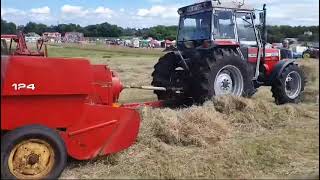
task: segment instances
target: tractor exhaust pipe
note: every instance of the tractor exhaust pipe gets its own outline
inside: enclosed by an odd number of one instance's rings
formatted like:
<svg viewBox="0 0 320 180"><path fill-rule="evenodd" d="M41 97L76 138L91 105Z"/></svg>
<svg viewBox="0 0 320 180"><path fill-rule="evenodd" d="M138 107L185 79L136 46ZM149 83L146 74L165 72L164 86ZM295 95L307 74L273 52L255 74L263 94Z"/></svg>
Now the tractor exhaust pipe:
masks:
<svg viewBox="0 0 320 180"><path fill-rule="evenodd" d="M267 14L266 4L263 4L263 18L262 16L263 20L263 39L262 43L263 47L263 59L262 63L264 64L265 62L266 54L265 49L267 41L267 34L266 19L266 12Z"/></svg>

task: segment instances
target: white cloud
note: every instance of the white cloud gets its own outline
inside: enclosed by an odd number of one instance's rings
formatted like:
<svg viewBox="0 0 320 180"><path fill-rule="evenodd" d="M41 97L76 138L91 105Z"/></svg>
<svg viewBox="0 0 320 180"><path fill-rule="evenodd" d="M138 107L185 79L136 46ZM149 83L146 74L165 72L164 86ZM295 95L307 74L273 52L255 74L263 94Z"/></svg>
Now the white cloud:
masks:
<svg viewBox="0 0 320 180"><path fill-rule="evenodd" d="M147 16L149 14L149 10L147 9L139 9L137 15L140 16Z"/></svg>
<svg viewBox="0 0 320 180"><path fill-rule="evenodd" d="M25 11L13 8L1 8L1 16L10 15L24 15L25 13Z"/></svg>
<svg viewBox="0 0 320 180"><path fill-rule="evenodd" d="M319 25L319 3L297 3L293 4L273 4L268 7L267 5L267 22L268 24L277 25L290 25L294 26L301 25Z"/></svg>
<svg viewBox="0 0 320 180"><path fill-rule="evenodd" d="M39 14L50 14L50 8L47 6L39 8L34 8L30 10L32 13Z"/></svg>
<svg viewBox="0 0 320 180"><path fill-rule="evenodd" d="M30 18L31 19L37 21L35 22L47 23L47 21L52 22L51 20L54 20L54 16L53 18L50 13L50 8L46 6L44 7L38 8L34 8L29 11L32 13L28 13L28 15Z"/></svg>
<svg viewBox="0 0 320 180"><path fill-rule="evenodd" d="M50 11L50 9L48 12L47 8L42 8L30 9L29 11L25 11L20 9L10 8L1 8L1 17L6 20L12 22L16 23L18 25L25 24L30 21L38 23L50 24L54 22L56 20L51 16Z"/></svg>
<svg viewBox="0 0 320 180"><path fill-rule="evenodd" d="M93 12L100 14L113 14L113 11L111 9L100 6Z"/></svg>
<svg viewBox="0 0 320 180"><path fill-rule="evenodd" d="M82 17L80 16L85 16L88 12L88 10L84 10L83 7L79 6L74 6L66 4L67 5L63 5L61 8L61 12L66 15L73 15L78 16Z"/></svg>
<svg viewBox="0 0 320 180"><path fill-rule="evenodd" d="M103 18L101 19L106 18L111 18L113 14L114 15L115 15L114 11L110 9L105 7L100 6L98 7L92 12L98 15L99 17L96 18ZM91 13L90 11L89 13Z"/></svg>
<svg viewBox="0 0 320 180"><path fill-rule="evenodd" d="M153 6L149 9L138 9L137 15L139 16L146 17L158 17L167 18L178 17L178 12L177 14L178 7L171 6L167 6L155 5L157 6Z"/></svg>
<svg viewBox="0 0 320 180"><path fill-rule="evenodd" d="M120 12L125 12L125 10L126 9L122 8L121 7Z"/></svg>

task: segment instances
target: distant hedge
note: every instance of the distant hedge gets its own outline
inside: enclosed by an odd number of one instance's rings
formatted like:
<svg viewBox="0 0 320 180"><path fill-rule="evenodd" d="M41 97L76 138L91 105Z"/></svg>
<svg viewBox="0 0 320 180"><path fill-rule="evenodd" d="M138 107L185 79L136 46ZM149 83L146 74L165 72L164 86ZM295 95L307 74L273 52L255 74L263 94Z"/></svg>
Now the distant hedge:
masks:
<svg viewBox="0 0 320 180"><path fill-rule="evenodd" d="M47 25L39 23L30 22L25 25L21 25L17 26L16 24L1 19L1 34L13 34L22 29L23 33L34 32L40 35L44 32L61 32L63 36L65 32L71 32L75 31L84 33L85 37L116 37L127 36L152 37L159 40L165 39L169 39L174 40L177 34L177 26L158 26L147 28L138 29L132 28L123 28L116 25L112 25L106 22L104 23L94 25L90 25L83 27L77 24L63 24L47 26ZM319 41L319 26L294 26L296 27L282 25L280 26L268 26L268 42L279 42L283 39L287 37L293 38L297 38L302 41ZM303 34L308 31L312 32L312 35L305 35Z"/></svg>

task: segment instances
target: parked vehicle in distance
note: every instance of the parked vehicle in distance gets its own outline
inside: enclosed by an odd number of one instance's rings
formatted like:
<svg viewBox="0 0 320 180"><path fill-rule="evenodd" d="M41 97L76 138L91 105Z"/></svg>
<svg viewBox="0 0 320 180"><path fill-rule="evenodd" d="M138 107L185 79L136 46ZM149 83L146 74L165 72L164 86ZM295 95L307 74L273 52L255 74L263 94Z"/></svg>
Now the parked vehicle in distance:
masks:
<svg viewBox="0 0 320 180"><path fill-rule="evenodd" d="M318 48L314 47L308 47L303 53L302 57L306 59L307 58L314 58L319 59L319 46Z"/></svg>

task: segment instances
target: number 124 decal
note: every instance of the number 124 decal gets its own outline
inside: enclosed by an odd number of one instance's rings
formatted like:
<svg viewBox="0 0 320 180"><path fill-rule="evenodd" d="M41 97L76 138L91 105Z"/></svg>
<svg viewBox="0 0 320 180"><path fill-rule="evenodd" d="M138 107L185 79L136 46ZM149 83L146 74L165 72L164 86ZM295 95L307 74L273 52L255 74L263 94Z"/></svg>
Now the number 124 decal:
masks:
<svg viewBox="0 0 320 180"><path fill-rule="evenodd" d="M35 84L31 84L19 83L14 83L13 85L12 83L12 88L13 86L14 90L19 91L17 90L28 89L35 90Z"/></svg>

